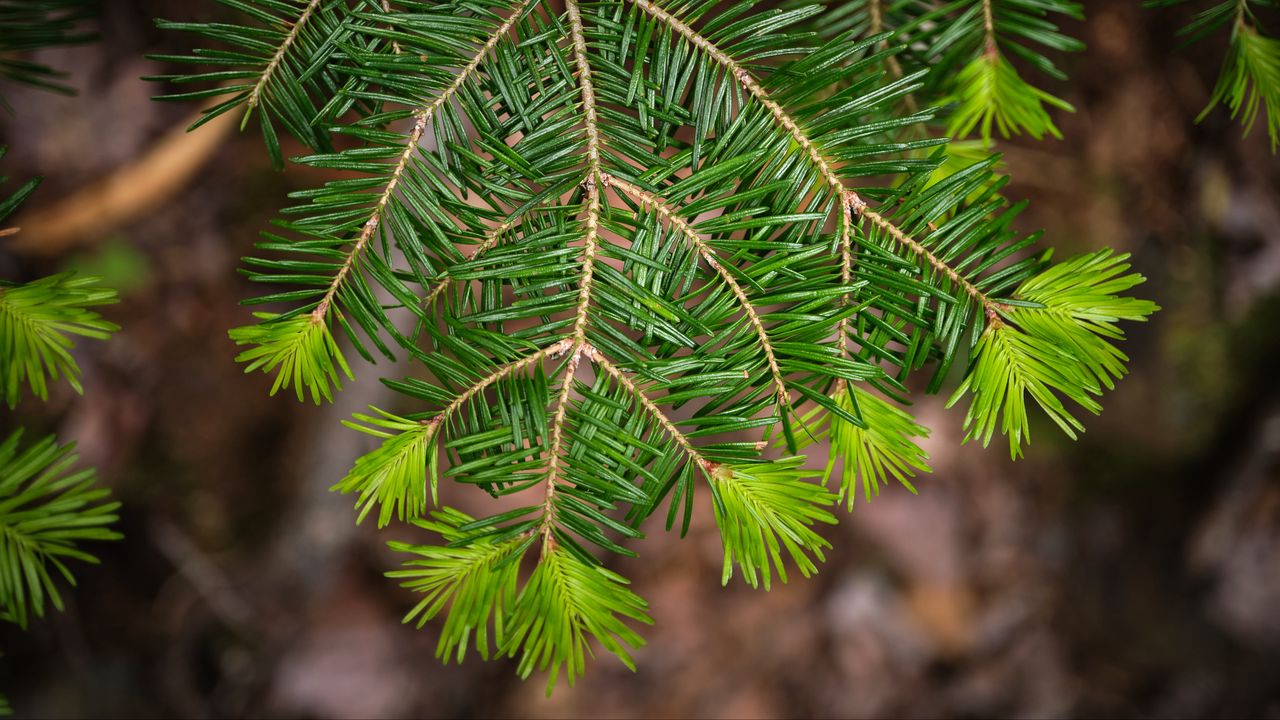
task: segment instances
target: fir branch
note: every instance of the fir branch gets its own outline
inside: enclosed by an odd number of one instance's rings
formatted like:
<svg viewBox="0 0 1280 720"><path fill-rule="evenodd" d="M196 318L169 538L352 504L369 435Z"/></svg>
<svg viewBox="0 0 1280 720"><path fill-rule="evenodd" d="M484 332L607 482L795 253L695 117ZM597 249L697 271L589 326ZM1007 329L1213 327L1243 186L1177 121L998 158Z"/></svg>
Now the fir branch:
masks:
<svg viewBox="0 0 1280 720"><path fill-rule="evenodd" d="M1073 438L1085 427L1062 402L1063 397L1096 415L1102 407L1094 398L1124 373L1124 363L1129 359L1110 343L1125 336L1115 325L1119 320L1142 321L1159 309L1154 303L1119 295L1144 281L1143 276L1128 272L1127 255L1113 255L1106 250L1075 257L1048 269L1020 286L1019 295L1031 304L1010 306L1004 314L1010 323L989 326L980 338L971 370L948 404L949 408L968 392L974 394L965 418L966 439L978 439L986 446L997 428L1009 439L1011 457L1017 459L1031 436L1025 401L1029 395L1067 436Z"/></svg>
<svg viewBox="0 0 1280 720"><path fill-rule="evenodd" d="M1251 132L1259 114L1263 114L1273 154L1280 148L1280 40L1266 32L1253 8L1276 6L1269 0L1219 0L1193 16L1192 20L1178 32L1188 45L1224 28L1230 28L1228 49L1210 100L1198 116L1197 122L1203 121L1216 106L1225 105L1242 125L1246 136ZM1184 4L1189 0L1144 0L1144 7L1168 7Z"/></svg>
<svg viewBox="0 0 1280 720"><path fill-rule="evenodd" d="M588 637L594 638L632 670L636 667L627 648L640 648L645 642L623 619L651 624L646 603L626 587L627 581L619 575L601 567L589 564L565 550L552 546L545 553L517 598L510 618L503 649L511 658L519 654L518 674L525 679L536 669L548 672L547 693L551 692L562 668L570 685L583 673Z"/></svg>
<svg viewBox="0 0 1280 720"><path fill-rule="evenodd" d="M310 387L313 400L331 399L327 384L339 387L337 367L350 377L350 371L327 326L331 309L351 280L367 247L383 226L384 220L415 154L421 150L420 143L433 117L473 78L484 59L510 31L531 0L523 0L488 36L448 85L435 97L412 112L413 123L389 172L381 180L382 185L355 238L339 256L341 260L309 316L310 326L286 316L255 331L252 326L232 330L232 338L236 343L258 345L239 355L239 360L252 362L247 371L260 368L269 373L280 368L272 392L299 380L304 384L295 387L299 401L303 396L303 386ZM330 351L327 358L316 354L315 362L305 363L295 359L299 348L321 345ZM368 292L354 287L350 303L356 311L371 305ZM408 291L391 282L391 291L406 298Z"/></svg>
<svg viewBox="0 0 1280 720"><path fill-rule="evenodd" d="M387 205L393 196L414 152L419 149L419 144L434 113L454 96L473 75L481 63L502 38L506 37L531 0L522 0L512 13L489 37L480 47L471 60L458 74L455 80L426 105L414 112L414 122L409 132L404 150L389 176L369 218L365 223L347 255L346 259L323 297L312 314L312 323L317 323L325 316L334 297L363 250L378 228ZM287 48L287 44L281 47L281 53ZM317 0L312 0L313 7Z"/></svg>
<svg viewBox="0 0 1280 720"><path fill-rule="evenodd" d="M406 145L375 205L373 210L351 247L347 252L341 266L311 315L311 324L318 324L324 321L332 302L348 275L356 264L362 252L379 227L384 210L395 192L401 178L426 129L430 114L427 108L417 114L415 121L409 133Z"/></svg>
<svg viewBox="0 0 1280 720"><path fill-rule="evenodd" d="M568 338L517 360L506 363L468 387L454 398L442 411L432 417L429 422L437 425L447 422L452 414L456 412L474 397L493 384L509 376L532 366L548 357L554 358L570 351L573 347L573 342Z"/></svg>
<svg viewBox="0 0 1280 720"><path fill-rule="evenodd" d="M1017 448L1026 437L1026 401L1092 396L1124 369L1112 347L1116 321L1144 316L1151 308L1124 300L1129 275L1101 259L1047 275L1046 256L1010 227L1021 206L1007 206L990 155L938 178L939 142L918 132L928 113L896 118L893 110L928 83L928 72L910 66L887 80L876 68L895 53L884 34L814 43L800 29L816 9L756 10L751 1L717 14L712 6L662 7L649 0L568 0L562 12L542 2L402 0L353 8L340 45L315 67L342 79L326 107L352 109L351 121L331 127L350 147L299 159L345 176L293 196L300 203L260 247L274 257L251 259L253 281L296 285L256 299L292 308L235 337L254 344L241 359L316 398L329 396L345 366L333 326L365 357L398 343L416 363L409 378L384 381L414 405L406 411L359 414L350 425L381 440L335 488L354 495L359 517L398 518L438 534L447 547L401 545L411 560L396 576L424 595L409 619L445 618L439 653L459 657L473 637L480 654L520 655L519 672L580 675L590 642L629 662L645 607L599 556L632 555L644 522L666 504L667 528L691 526L694 489L706 481L725 548L725 580L738 571L753 586L816 571L826 544L815 527L833 520L828 506L909 478L928 467L915 438L926 431L888 401L905 401L908 374L931 366L935 393L957 360L971 366L961 393L974 393L970 434L1002 426ZM764 460L765 444L734 439L776 428L790 451L825 433L833 442L826 480L843 469L839 498L796 458ZM488 518L436 510L443 478L511 501ZM1058 383L1042 374L1048 352L1071 364ZM396 309L415 314L418 328L407 338L389 319ZM906 3L872 5L885 25ZM997 42L1005 0L992 3ZM1002 365L1018 375L1009 383L992 373Z"/></svg>
<svg viewBox="0 0 1280 720"><path fill-rule="evenodd" d="M64 608L56 577L74 587L75 580L68 562L75 561L96 564L98 559L78 546L81 542L119 539L120 535L107 527L117 521L118 502L106 502L109 492L96 486L93 470L69 471L78 460L72 445L58 446L51 436L21 450L22 431L18 429L0 444L0 557L5 558L6 568L0 574L0 616L25 628L31 615L43 618L46 602L58 610Z"/></svg>
<svg viewBox="0 0 1280 720"><path fill-rule="evenodd" d="M975 130L985 146L990 147L994 128L1004 136L1026 133L1036 137L1061 136L1049 112L1050 107L1073 111L1069 104L1023 78L1010 61L1016 58L1043 74L1062 81L1066 77L1046 52L1068 53L1082 50L1084 44L1062 32L1052 18L1056 16L1083 19L1083 5L1071 0L957 0L949 3L901 2L885 4L877 0L853 1L849 17L862 19L863 37L890 34L883 42L886 49L895 42L900 49L885 53L883 64L893 78L920 71L927 73L921 93L927 102L943 106L938 116L950 137L961 139ZM859 25L849 22L816 24L814 30L829 37ZM918 98L913 94L904 103L914 113Z"/></svg>
<svg viewBox="0 0 1280 720"><path fill-rule="evenodd" d="M43 618L47 604L62 611L61 582L75 586L74 562L97 564L99 559L80 546L86 542L116 540L122 536L112 529L120 503L108 501L109 490L97 487L93 469L72 471L78 460L73 445L60 446L50 436L22 450L23 428L16 429L0 445L0 618L25 628L32 615ZM73 273L63 273L24 283L0 280L0 376L6 403L13 409L20 400L24 383L40 400L47 400L49 384L63 377L76 392L82 392L79 366L71 353L75 346L74 336L105 339L118 328L91 309L118 301L116 291L100 287L97 278L76 278ZM80 23L92 13L93 4L79 0L0 0L0 76L68 94L73 91L56 80L64 74L18 57L23 51L86 42L95 36L80 31ZM41 179L34 178L0 200L0 223L4 222L36 188ZM0 694L0 717L13 714L7 698ZM20 228L0 226L0 239L18 233ZM0 145L0 158L7 150ZM0 186L8 179L0 175Z"/></svg>
<svg viewBox="0 0 1280 720"><path fill-rule="evenodd" d="M844 187L830 163L811 139L803 132L794 118L784 110L754 78L751 73L713 43L698 33L692 28L653 3L649 0L632 0L638 7L670 27L725 68L731 76L767 110L777 122L807 154L824 179L838 192L844 192Z"/></svg>
<svg viewBox="0 0 1280 720"><path fill-rule="evenodd" d="M257 109L266 150L277 168L284 167L277 127L284 130L310 148L327 149L331 146L322 126L352 107L335 97L340 89L351 90L350 80L335 71L342 54L337 48L355 36L358 22L346 0L215 0L246 19L240 22L208 23L156 20L161 29L189 32L233 49L196 48L190 55L151 55L149 59L182 65L213 65L217 70L153 76L144 79L177 85L202 84L210 87L158 96L154 99L172 101L208 100L213 102L202 111L203 117L192 125L192 130L234 109L243 107L242 129Z"/></svg>
<svg viewBox="0 0 1280 720"><path fill-rule="evenodd" d="M238 345L249 345L248 349L237 355L236 361L247 363L244 372L250 373L260 369L267 373L277 373L270 394L274 396L280 389L293 386L299 403L304 400L304 393L309 391L314 404L333 400L333 390L341 390L341 375L355 379L326 322L315 322L313 318L305 316L286 317L272 313L254 313L265 324L245 326L229 330L229 337Z"/></svg>
<svg viewBox="0 0 1280 720"><path fill-rule="evenodd" d="M852 234L854 225L853 212L849 202L842 200L838 225L840 264L840 278L842 284L848 286L853 282L855 260L852 245ZM849 317L842 317L837 327L837 335L842 358L850 358L849 339ZM847 296L841 299L843 304L849 304L852 300Z"/></svg>
<svg viewBox="0 0 1280 720"><path fill-rule="evenodd" d="M607 359L597 349L587 345L584 349L584 355L616 381L629 393L640 401L641 405L690 458L710 479L710 475L719 465L706 459L696 448L691 441L659 407L652 399L635 385L628 375Z"/></svg>
<svg viewBox="0 0 1280 720"><path fill-rule="evenodd" d="M473 262L500 243L504 235L508 233L519 221L521 217L517 216L511 218L488 233L483 240L467 257L467 262ZM438 298L450 285L453 279L446 270L436 281L435 285L427 293L421 305L425 308L432 306Z"/></svg>
<svg viewBox="0 0 1280 720"><path fill-rule="evenodd" d="M603 181L600 162L600 139L595 96L581 18L576 0L566 0L566 11L568 16L579 90L581 94L586 143L587 178L584 183L586 195L583 245L577 307L575 311L569 350L570 356L563 373L563 379L550 427L551 437L548 453L548 465L544 487L542 531L544 539L543 556L552 551L556 492L559 479L564 432L570 394L585 344L598 244L601 203L599 183Z"/></svg>
<svg viewBox="0 0 1280 720"><path fill-rule="evenodd" d="M385 440L378 449L359 458L343 480L331 489L346 493L359 492L357 523L363 521L376 503L381 505L377 526L385 527L394 516L402 522L424 517L427 513L427 487L433 504L438 502L437 454L434 439L439 424L415 422L375 408L371 408L377 415L356 414L355 421L344 421L345 426Z"/></svg>
<svg viewBox="0 0 1280 720"><path fill-rule="evenodd" d="M45 48L79 45L96 40L97 34L84 29L85 23L94 14L94 3L90 0L3 0L0 4L0 77L66 95L74 94L75 90L62 81L68 74L43 64L23 58L24 53ZM0 107L9 108L0 97Z"/></svg>
<svg viewBox="0 0 1280 720"><path fill-rule="evenodd" d="M936 272L946 277L968 295L976 305L980 306L991 324L996 325L1000 323L999 314L1000 306L954 268L883 216L871 209L855 194L851 193L846 201L856 215L864 217L907 249Z"/></svg>
<svg viewBox="0 0 1280 720"><path fill-rule="evenodd" d="M1003 54L994 49L974 59L959 72L954 92L948 99L955 102L956 106L948 125L948 134L956 138L968 136L976 127L984 143L989 143L993 135L993 127L1004 139L1016 134L1025 133L1038 140L1048 135L1061 140L1062 136L1045 106L1055 107L1072 113L1075 109L1067 102L1031 85L1021 78Z"/></svg>
<svg viewBox="0 0 1280 720"><path fill-rule="evenodd" d="M679 231L697 251L727 287L739 303L743 314L755 332L768 365L779 404L786 409L790 404L790 395L772 343L762 321L751 300L741 286L713 251L692 227L659 198L629 182L607 175L609 185L622 191L643 205L650 208Z"/></svg>
<svg viewBox="0 0 1280 720"><path fill-rule="evenodd" d="M100 287L98 278L78 278L69 272L22 284L0 283L0 377L3 381L5 401L12 408L17 406L24 383L38 399L47 400L50 382L65 379L77 393L82 393L79 367L71 353L75 344L71 336L105 339L118 329L118 325L106 321L92 308L117 302L115 290Z"/></svg>
<svg viewBox="0 0 1280 720"><path fill-rule="evenodd" d="M879 494L881 485L894 480L913 494L917 492L910 480L918 472L928 473L927 455L913 439L928 437L929 430L916 422L907 412L859 387L846 384L838 387L834 394L845 414L828 413L819 408L812 409L802 420L804 427L802 447L827 439L832 446L823 478L824 484L829 485L838 463L842 469L837 503L845 503L848 510L853 511L860 484L866 503ZM860 424L847 420L849 416L861 418Z"/></svg>
<svg viewBox="0 0 1280 720"><path fill-rule="evenodd" d="M281 64L302 29L315 12L323 0L308 0L300 15L293 23L273 54L250 92L246 101L246 111L243 122L247 122L250 114L258 105L262 98L262 93L271 81L277 69Z"/></svg>
<svg viewBox="0 0 1280 720"><path fill-rule="evenodd" d="M985 53L992 54L997 52L995 24L993 6L993 0L981 0L983 23Z"/></svg>
<svg viewBox="0 0 1280 720"><path fill-rule="evenodd" d="M469 639L474 635L474 646L483 659L488 659L492 647L505 647L506 615L515 602L520 559L528 543L517 538L496 542L486 537L462 547L419 545L393 541L388 544L392 550L409 554L403 569L388 572L386 576L401 580L401 586L425 596L404 617L404 623L416 622L419 628L449 607L437 647L437 657L446 662L453 656L460 664L464 659ZM437 534L447 543L465 538L458 528L474 522L474 518L454 509L447 508L432 514L433 520L418 519L413 523L423 529Z"/></svg>
<svg viewBox="0 0 1280 720"><path fill-rule="evenodd" d="M821 175L845 204L857 215L865 217L935 269L965 289L966 293L981 305L989 318L996 318L994 304L980 291L939 258L884 217L869 208L866 202L854 191L847 189L835 171L833 164L787 111L771 98L769 94L751 74L707 39L648 0L632 0L639 7L670 26L725 67L741 86L761 103L775 120L805 152Z"/></svg>
<svg viewBox="0 0 1280 720"><path fill-rule="evenodd" d="M1265 116L1265 122L1273 154L1280 146L1280 40L1263 35L1254 27L1243 24L1236 28L1232 41L1232 49L1215 90L1210 105L1220 101L1231 109L1233 118L1239 119L1246 135L1252 130L1261 110ZM1206 110L1197 119L1205 118Z"/></svg>
<svg viewBox="0 0 1280 720"><path fill-rule="evenodd" d="M831 546L811 528L816 523L834 524L837 520L824 509L836 500L819 485L808 481L813 474L802 466L804 458L788 458L773 462L751 465L721 466L712 473L711 485L717 524L720 528L724 546L722 581L725 585L732 578L735 562L752 588L762 584L768 591L774 572L784 584L787 578L781 551L786 551L805 578L818 571L815 561L824 560L823 549Z"/></svg>

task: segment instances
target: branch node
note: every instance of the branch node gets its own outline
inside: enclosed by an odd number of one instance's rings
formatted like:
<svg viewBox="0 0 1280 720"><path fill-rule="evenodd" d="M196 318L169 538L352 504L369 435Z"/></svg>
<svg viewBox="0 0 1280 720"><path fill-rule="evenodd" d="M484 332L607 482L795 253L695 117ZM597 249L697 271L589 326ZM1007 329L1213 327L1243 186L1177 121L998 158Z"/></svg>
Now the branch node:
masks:
<svg viewBox="0 0 1280 720"><path fill-rule="evenodd" d="M846 205L856 215L861 217L866 209L868 208L868 204L855 192L847 189L844 193Z"/></svg>

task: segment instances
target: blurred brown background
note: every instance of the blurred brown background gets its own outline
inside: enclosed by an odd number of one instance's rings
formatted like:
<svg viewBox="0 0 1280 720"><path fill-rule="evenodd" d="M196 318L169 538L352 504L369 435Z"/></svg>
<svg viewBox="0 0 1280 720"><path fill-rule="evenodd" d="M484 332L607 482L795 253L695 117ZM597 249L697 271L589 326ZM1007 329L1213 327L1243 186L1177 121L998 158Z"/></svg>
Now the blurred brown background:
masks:
<svg viewBox="0 0 1280 720"><path fill-rule="evenodd" d="M1013 464L1002 450L959 445L961 417L930 397L919 404L936 473L920 482L920 498L894 488L829 531L834 548L818 577L765 592L719 585L719 544L707 506L684 542L653 527L639 558L620 563L656 617L634 675L607 657L591 665L585 679L545 700L542 681L520 683L509 661L443 666L433 658L435 631L398 625L412 599L380 575L394 562L383 542L413 532L355 527L349 499L326 491L369 445L337 422L368 404L392 402L367 367L333 407L267 397L268 378L242 374L225 331L250 317L237 301L258 293L235 270L290 189L313 187L325 178L304 168L272 173L256 134L229 135L190 179L177 181L185 145L161 147L171 162L138 165L194 108L148 102L156 88L137 78L166 70L142 54L180 51L186 38L157 33L150 18L213 16L212 4L172 0L108 0L99 19L101 44L43 53L39 58L71 71L80 95L70 99L5 85L14 113L0 113L4 175L47 178L26 210L67 221L66 205L102 200L85 189L107 178L127 178L111 202L137 194L135 220L90 213L87 229L39 254L0 244L0 276L28 280L68 266L108 277L124 296L106 315L125 328L109 343L81 343L87 395L60 392L47 407L30 401L0 421L0 431L19 422L78 441L82 456L125 503L122 542L100 547L102 566L84 568L67 611L36 622L28 633L0 626L0 685L21 716L122 717L578 716L583 717L1090 716L1280 718L1280 164L1260 130L1245 140L1224 110L1192 123L1209 96L1222 54L1221 37L1186 51L1172 37L1189 12L1142 10L1136 0L1089 2L1089 21L1069 27L1090 49L1065 61L1073 82L1058 89L1080 112L1060 119L1066 140L1005 144L1014 197L1033 200L1022 227L1043 227L1062 253L1112 246L1131 251L1162 311L1126 343L1133 370L1075 445L1040 422L1027 460Z"/></svg>

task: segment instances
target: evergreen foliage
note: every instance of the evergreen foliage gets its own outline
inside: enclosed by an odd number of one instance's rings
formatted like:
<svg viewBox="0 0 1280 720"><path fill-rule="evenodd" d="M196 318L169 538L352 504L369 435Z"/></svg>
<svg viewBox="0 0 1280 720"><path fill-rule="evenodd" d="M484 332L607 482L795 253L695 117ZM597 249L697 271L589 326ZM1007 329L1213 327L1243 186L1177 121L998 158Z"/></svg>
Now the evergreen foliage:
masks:
<svg viewBox="0 0 1280 720"><path fill-rule="evenodd" d="M414 360L411 376L383 381L403 396L405 411L359 414L351 425L381 441L335 488L354 496L359 515L406 522L440 536L436 544L392 543L408 559L392 576L423 596L405 621L444 619L439 655L517 655L519 674L580 677L592 641L629 664L648 610L603 558L629 554L651 515L686 532L699 486L708 491L724 546L724 582L737 571L751 587L815 572L827 545L819 531L836 503L927 470L926 457L914 439L927 433L903 410L912 374L937 393L954 367L964 368L968 433L986 443L999 428L1017 456L1030 437L1027 395L1070 434L1083 429L1063 400L1097 411L1097 395L1124 371L1117 321L1144 319L1156 306L1123 295L1142 280L1116 255L1101 251L1053 265L1035 235L1021 236L988 153L941 176L942 142L914 130L935 116L930 111L898 112L912 94L944 83L931 61L1017 56L1056 76L1054 65L1026 43L1061 51L1078 47L1045 20L1047 12L1078 14L1075 3L1033 0L948 3L962 22L940 23L924 3L894 2L891 9L934 18L905 26L906 50L855 22L822 38L808 29L825 17L820 6L769 9L750 0L660 5L647 0L458 0L219 0L246 12L239 25L181 26L253 52L197 50L209 67L172 81L216 83L233 72L233 102L253 110L252 95L299 98L260 126L270 148L278 125L313 150L297 162L338 173L322 187L301 192L249 263L248 277L273 288L254 302L273 305L255 325L231 331L249 371L263 370L300 398L330 399L349 367L343 352ZM990 109L1028 91L1005 80L976 105L977 126L1051 134L1052 125L1021 101ZM436 501L470 485L504 501L492 516L473 518ZM824 434L832 444L827 473L810 470L798 451ZM919 71L888 68L923 52ZM825 488L839 466L840 496ZM781 460L764 456L773 443L786 450Z"/></svg>
<svg viewBox="0 0 1280 720"><path fill-rule="evenodd" d="M1276 0L1221 0L1200 11L1179 33L1189 44L1230 26L1230 39L1228 51L1210 101L1197 120L1201 120L1219 104L1226 105L1242 124L1246 135L1251 131L1261 112L1264 116L1273 154L1280 145L1280 40L1265 34L1255 10L1259 8L1280 8ZM1147 7L1164 7L1182 4L1188 0L1146 0Z"/></svg>
<svg viewBox="0 0 1280 720"><path fill-rule="evenodd" d="M75 585L68 561L98 562L94 556L79 548L81 542L116 539L119 535L106 527L116 520L117 503L103 501L108 491L96 488L93 470L69 471L76 460L72 446L58 446L51 436L21 451L22 429L17 429L0 446L0 618L26 627L30 616L43 617L46 601L60 611L62 604L56 577ZM97 278L79 278L67 272L22 284L0 281L0 373L6 404L16 408L25 385L41 400L47 399L50 382L63 379L80 393L79 368L72 354L74 336L104 339L117 328L89 308L116 301L116 291L99 287ZM0 203L1 224L35 188L39 180L28 182Z"/></svg>
<svg viewBox="0 0 1280 720"><path fill-rule="evenodd" d="M823 485L829 485L838 461L841 468L838 501L846 504L848 511L852 512L860 485L866 503L879 494L881 481L894 479L914 495L917 491L910 480L918 472L930 472L927 455L913 439L929 436L929 429L917 423L909 413L875 394L855 385L846 384L836 388L834 396L841 409L851 416L864 418L862 424L837 421L839 416L817 407L810 410L802 420L805 430L800 436L802 448L826 439L841 452L830 454L823 476Z"/></svg>
<svg viewBox="0 0 1280 720"><path fill-rule="evenodd" d="M809 480L816 474L803 467L804 457L791 457L778 461L750 465L720 466L710 472L710 482L716 521L723 539L724 555L722 582L726 584L731 579L735 561L748 585L770 589L773 572L783 583L787 581L783 549L805 578L818 571L816 563L824 560L823 549L831 545L810 527L815 523L835 524L836 520L825 508L836 500L823 486Z"/></svg>
<svg viewBox="0 0 1280 720"><path fill-rule="evenodd" d="M79 278L70 273L63 273L22 284L0 279L0 379L6 404L11 408L17 407L25 384L40 400L47 400L49 383L63 378L78 392L83 392L79 380L80 370L71 352L74 346L71 335L105 340L118 327L89 308L117 302L115 290L100 287L98 278L85 277ZM21 186L6 197L0 196L0 237L16 234L21 229L5 227L4 222L38 186L41 179L35 178ZM4 156L5 148L0 147L0 159ZM0 176L0 186L7 179Z"/></svg>
<svg viewBox="0 0 1280 720"><path fill-rule="evenodd" d="M60 446L52 436L22 449L23 429L18 428L0 446L0 619L26 627L32 615L43 618L47 603L60 611L64 606L58 583L74 585L73 562L98 563L97 558L80 546L86 542L118 539L120 535L111 529L119 503L108 500L109 491L97 487L93 470L72 470L77 460L72 444ZM100 287L96 278L77 278L67 272L24 283L0 280L0 377L7 406L15 408L26 384L40 400L47 400L50 382L63 379L80 393L79 368L72 354L74 336L104 339L118 328L90 308L116 302L116 291ZM82 21L92 13L94 3L84 0L0 0L0 77L68 94L74 92L60 81L64 74L23 57L27 50L86 42L96 36L82 30ZM41 179L36 178L0 195L0 238L15 235L21 228L6 226L6 221L35 190ZM0 717L13 712L5 697L0 694Z"/></svg>
<svg viewBox="0 0 1280 720"><path fill-rule="evenodd" d="M51 436L20 450L22 431L17 430L0 445L0 556L3 560L0 575L0 618L26 627L30 616L42 617L47 602L60 611L64 605L56 582L58 577L74 587L75 581L68 562L98 563L94 556L79 547L82 542L118 539L120 535L106 527L116 521L119 503L106 501L109 491L96 487L93 470L70 471L77 459L72 445L59 446Z"/></svg>
<svg viewBox="0 0 1280 720"><path fill-rule="evenodd" d="M329 137L318 120L335 117L350 109L346 104L326 104L326 98L347 98L338 91L344 90L344 78L331 71L347 43L359 41L347 3L316 0L301 8L289 0L217 0L220 4L253 20L253 25L229 23L187 23L156 20L161 29L190 32L226 47L218 49L195 49L191 55L154 55L152 59L170 63L214 67L202 73L159 76L150 79L177 83L214 82L214 87L160 97L164 100L220 100L204 109L203 117L193 125L193 129L225 113L243 107L242 127L247 126L256 110L269 154L277 168L284 165L276 131L278 126L312 147L330 149Z"/></svg>
<svg viewBox="0 0 1280 720"><path fill-rule="evenodd" d="M0 0L0 77L40 87L65 94L74 94L73 90L60 80L65 77L64 73L26 58L21 55L28 51L42 48L80 44L94 40L96 35L83 29L83 20L93 12L93 0Z"/></svg>
<svg viewBox="0 0 1280 720"><path fill-rule="evenodd" d="M1024 78L1015 67L1015 62L1057 82L1068 78L1053 58L1085 49L1083 42L1062 32L1058 23L1066 19L1083 20L1083 4L1069 0L952 0L948 2L927 2L920 0L853 0L833 4L830 12L822 14L814 29L831 38L844 34L879 39L880 47L903 46L903 51L886 56L884 66L892 77L921 77L921 87L906 99L907 108L943 105L942 122L949 137L962 138L976 130L985 147L990 147L995 131L1004 138L1025 133L1037 138L1062 136L1052 120L1051 109L1074 111L1070 104Z"/></svg>
<svg viewBox="0 0 1280 720"><path fill-rule="evenodd" d="M1022 284L1018 297L1025 303L1003 307L991 318L979 341L974 366L948 404L953 406L968 391L974 395L965 419L967 439L980 439L985 447L997 428L1009 439L1011 456L1016 459L1031 435L1026 409L1026 394L1072 439L1085 428L1061 401L1063 397L1096 414L1102 409L1094 397L1115 386L1113 381L1123 375L1128 358L1110 341L1123 339L1124 333L1115 325L1119 320L1142 321L1157 309L1153 302L1119 295L1142 282L1142 277L1128 272L1127 255L1114 256L1107 250L1076 257L1053 266Z"/></svg>
<svg viewBox="0 0 1280 720"><path fill-rule="evenodd" d="M19 403L24 382L36 397L47 401L49 382L64 378L78 393L83 392L79 379L80 370L71 352L74 344L71 335L105 340L118 327L88 308L116 302L116 291L98 286L99 279L88 277L78 278L69 272L22 284L14 284L0 281L0 377L3 381L5 400L12 409Z"/></svg>

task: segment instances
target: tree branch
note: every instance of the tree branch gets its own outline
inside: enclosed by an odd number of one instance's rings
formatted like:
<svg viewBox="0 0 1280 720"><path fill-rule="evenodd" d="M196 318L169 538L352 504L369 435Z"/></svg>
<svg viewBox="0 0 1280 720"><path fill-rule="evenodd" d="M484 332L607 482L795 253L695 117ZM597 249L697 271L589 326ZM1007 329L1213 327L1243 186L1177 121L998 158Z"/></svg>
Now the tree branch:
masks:
<svg viewBox="0 0 1280 720"><path fill-rule="evenodd" d="M841 268L841 280L843 285L849 286L852 281L854 259L852 249L851 235L853 222L853 217L850 205L841 198L840 238ZM841 318L837 328L840 352L843 359L849 359L848 336L848 316ZM841 300L843 305L849 305L850 299L846 293Z"/></svg>
<svg viewBox="0 0 1280 720"><path fill-rule="evenodd" d="M576 0L566 0L573 54L583 106L583 118L587 141L588 176L584 184L586 189L586 233L584 238L579 296L570 344L571 355L565 367L564 377L551 424L542 526L544 554L553 548L554 497L559 476L565 424L569 397L585 343L587 323L599 234L599 219L601 202L599 183L603 177L600 159L601 144L595 96L581 16Z"/></svg>
<svg viewBox="0 0 1280 720"><path fill-rule="evenodd" d="M762 321L746 293L730 272L721 264L713 251L686 220L682 218L663 200L631 183L616 177L607 176L610 185L622 191L642 204L651 208L686 237L712 269L719 275L739 302L748 321L757 335L764 351L777 396L784 406L789 405L790 399L773 347Z"/></svg>
<svg viewBox="0 0 1280 720"><path fill-rule="evenodd" d="M690 457L709 478L719 464L706 460L688 438L657 405L657 404L634 383L627 374L608 360L595 348L589 345L582 350L585 356L609 375L626 390L631 393L669 435Z"/></svg>
<svg viewBox="0 0 1280 720"><path fill-rule="evenodd" d="M996 42L996 38L993 8L993 0L983 0L982 5L983 18L985 38L985 51L990 55L994 55L998 52Z"/></svg>
<svg viewBox="0 0 1280 720"><path fill-rule="evenodd" d="M963 288L965 292L981 306L989 319L998 322L997 305L975 286L917 241L905 233L890 221L868 208L867 203L854 191L846 188L834 169L832 162L827 159L816 144L800 127L795 119L773 99L759 82L730 56L689 26L648 0L632 0L638 7L669 26L693 45L705 52L729 71L744 89L761 103L776 121L809 156L820 174L838 196L854 213L865 217L934 268Z"/></svg>
<svg viewBox="0 0 1280 720"><path fill-rule="evenodd" d="M476 71L487 54L492 51L520 18L531 0L523 0L506 20L492 33L466 66L460 71L452 83L429 103L413 113L415 120L408 137L406 146L395 167L368 220L364 225L351 250L325 294L311 316L313 322L317 323L323 320L331 303L345 278L354 266L359 256L380 225L383 214L426 129L433 114L456 93Z"/></svg>
<svg viewBox="0 0 1280 720"><path fill-rule="evenodd" d="M734 59L688 25L648 0L632 0L638 7L669 26L693 45L709 55L718 63L725 67L743 88L765 107L779 125L785 129L799 146L804 149L827 183L838 193L844 191L843 184L828 161L815 144L801 129L796 122L768 93L751 74Z"/></svg>
<svg viewBox="0 0 1280 720"><path fill-rule="evenodd" d="M953 268L929 251L925 247L875 211L869 209L863 201L855 193L851 193L847 201L854 213L861 215L883 230L940 274L944 275L954 284L962 288L971 299L982 308L990 324L997 326L1002 323L999 312L1002 306L991 299L978 288L962 276Z"/></svg>
<svg viewBox="0 0 1280 720"><path fill-rule="evenodd" d="M486 235L482 243L478 246L467 256L466 261L469 262L474 260L497 245L503 235L511 229L521 218L524 214L520 213L511 217L507 221L491 230ZM439 295L448 287L452 280L449 274L449 270L445 269L441 274L440 278L436 284L423 300L422 304L423 308L429 308Z"/></svg>
<svg viewBox="0 0 1280 720"><path fill-rule="evenodd" d="M310 0L299 17L294 23L279 47L274 54L251 91L247 101L246 115L258 106L265 88L299 34L302 28L320 5L321 0Z"/></svg>
<svg viewBox="0 0 1280 720"><path fill-rule="evenodd" d="M423 424L438 427L448 420L448 418L474 396L496 382L545 358L557 356L572 348L572 341L564 339L517 360L503 364L487 376L467 388L436 415L422 422Z"/></svg>

